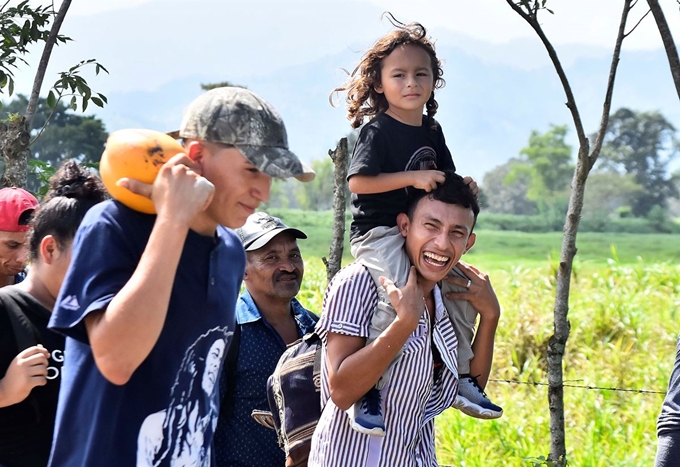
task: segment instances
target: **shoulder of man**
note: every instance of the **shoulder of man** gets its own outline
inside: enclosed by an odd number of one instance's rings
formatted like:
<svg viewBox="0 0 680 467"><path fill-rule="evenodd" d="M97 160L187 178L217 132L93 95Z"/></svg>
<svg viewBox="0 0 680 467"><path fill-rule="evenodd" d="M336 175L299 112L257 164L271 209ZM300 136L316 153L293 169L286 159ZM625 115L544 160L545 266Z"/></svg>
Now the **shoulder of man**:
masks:
<svg viewBox="0 0 680 467"><path fill-rule="evenodd" d="M377 288L373 279L369 271L366 266L357 261L355 261L339 270L327 286L324 298L324 303L332 297L336 298L340 296L351 296L360 295L370 290L375 291L377 296Z"/></svg>

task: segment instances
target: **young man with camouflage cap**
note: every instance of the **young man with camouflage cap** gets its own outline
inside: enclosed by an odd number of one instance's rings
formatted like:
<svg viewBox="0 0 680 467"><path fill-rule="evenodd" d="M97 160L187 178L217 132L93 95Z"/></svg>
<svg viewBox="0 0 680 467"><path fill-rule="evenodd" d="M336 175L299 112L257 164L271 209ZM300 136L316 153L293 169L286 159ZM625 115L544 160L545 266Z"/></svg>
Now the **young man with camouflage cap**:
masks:
<svg viewBox="0 0 680 467"><path fill-rule="evenodd" d="M152 186L133 180L121 180L122 186L153 199L157 215L140 214L114 201L105 202L88 212L74 241L73 259L49 326L67 335L65 363L50 465L107 466L136 465L211 465L213 435L219 411L218 375L235 326L234 309L244 271L245 255L239 238L229 228L240 227L261 202L268 200L271 177L295 177L306 182L314 177L313 171L302 164L288 148L285 128L277 112L260 97L245 89L227 87L210 90L189 105L177 136L183 138L187 154L178 154L162 167Z"/></svg>

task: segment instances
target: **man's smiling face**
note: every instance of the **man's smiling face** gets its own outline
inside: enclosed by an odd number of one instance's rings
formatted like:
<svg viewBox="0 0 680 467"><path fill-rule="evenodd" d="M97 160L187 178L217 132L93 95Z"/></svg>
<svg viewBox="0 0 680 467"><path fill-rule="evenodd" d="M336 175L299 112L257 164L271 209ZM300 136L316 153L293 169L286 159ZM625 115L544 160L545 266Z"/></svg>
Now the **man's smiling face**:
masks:
<svg viewBox="0 0 680 467"><path fill-rule="evenodd" d="M398 215L397 222L402 234L406 239L405 249L412 263L416 268L422 286L433 285L444 278L452 267L456 265L462 256L474 245L475 235L472 231L475 221L474 213L471 208L465 208L459 205L433 200L426 196L420 200L415 208L411 217L403 213Z"/></svg>
<svg viewBox="0 0 680 467"><path fill-rule="evenodd" d="M245 274L245 286L256 301L261 297L266 297L270 299L280 299L289 301L296 296L299 291L304 273L304 263L294 235L289 232L282 232L276 236L265 245L257 250L247 252L247 260Z"/></svg>

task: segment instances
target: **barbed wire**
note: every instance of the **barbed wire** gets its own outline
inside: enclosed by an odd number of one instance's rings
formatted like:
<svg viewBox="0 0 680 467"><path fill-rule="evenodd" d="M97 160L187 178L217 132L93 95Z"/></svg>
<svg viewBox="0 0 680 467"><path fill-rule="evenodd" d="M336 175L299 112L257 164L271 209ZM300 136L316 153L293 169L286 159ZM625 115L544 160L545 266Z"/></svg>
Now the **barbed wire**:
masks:
<svg viewBox="0 0 680 467"><path fill-rule="evenodd" d="M583 381L581 380L568 380L562 384L562 387L566 387L590 390L610 391L619 392L628 392L644 394L656 394L665 395L667 391L661 391L641 389L633 389L610 387L603 387L588 385L571 384L571 382L578 381ZM549 383L500 379L489 379L490 382L497 382L522 385L539 386L550 386Z"/></svg>

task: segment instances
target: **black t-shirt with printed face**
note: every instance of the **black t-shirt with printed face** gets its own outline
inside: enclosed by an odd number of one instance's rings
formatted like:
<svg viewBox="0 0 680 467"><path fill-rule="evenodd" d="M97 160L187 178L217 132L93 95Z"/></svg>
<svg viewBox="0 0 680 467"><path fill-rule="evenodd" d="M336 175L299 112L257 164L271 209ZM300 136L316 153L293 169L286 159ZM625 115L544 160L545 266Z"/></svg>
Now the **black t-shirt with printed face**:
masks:
<svg viewBox="0 0 680 467"><path fill-rule="evenodd" d="M422 126L413 126L402 123L383 113L377 116L363 127L357 140L348 172L348 179L355 175L374 175L412 170L456 170L451 155L446 145L443 133L437 122L435 132L430 129L424 115ZM349 238L354 239L379 226L391 227L396 225L396 216L406 210L408 188L383 193L371 194L352 194L351 210L353 217Z"/></svg>
<svg viewBox="0 0 680 467"><path fill-rule="evenodd" d="M65 338L46 328L51 314L49 310L28 293L13 286L0 288L0 378L4 378L10 363L22 350L33 345L42 344L50 353L47 385L33 388L27 399L17 404L0 408L0 465L30 467L47 465L53 432L61 375ZM9 313L14 314L15 320L10 319ZM23 335L17 337L15 329Z"/></svg>

